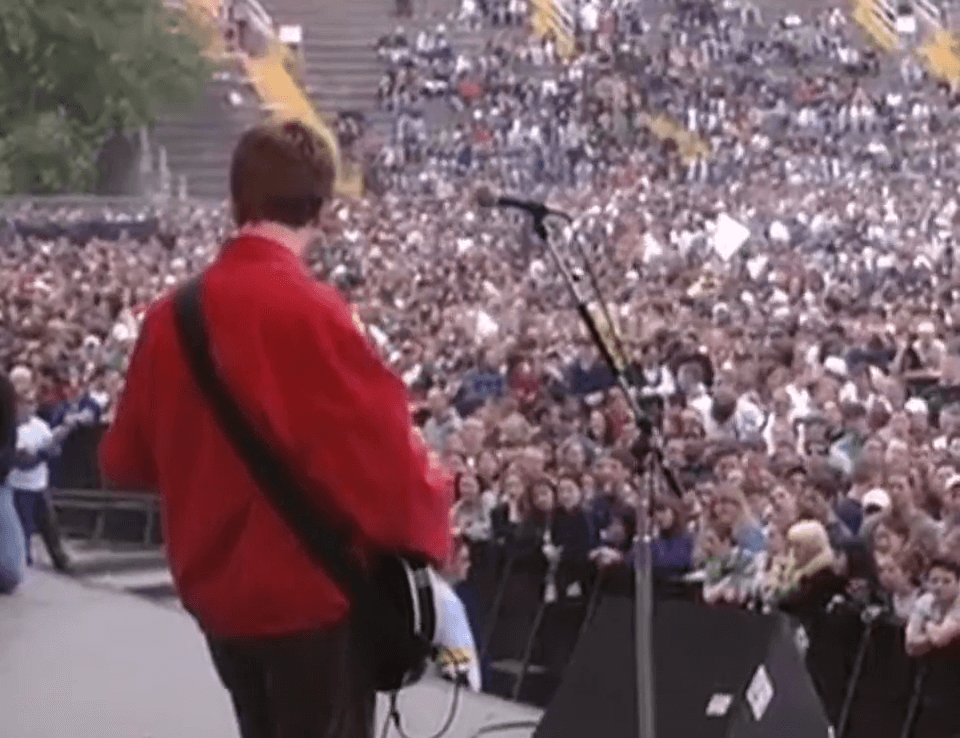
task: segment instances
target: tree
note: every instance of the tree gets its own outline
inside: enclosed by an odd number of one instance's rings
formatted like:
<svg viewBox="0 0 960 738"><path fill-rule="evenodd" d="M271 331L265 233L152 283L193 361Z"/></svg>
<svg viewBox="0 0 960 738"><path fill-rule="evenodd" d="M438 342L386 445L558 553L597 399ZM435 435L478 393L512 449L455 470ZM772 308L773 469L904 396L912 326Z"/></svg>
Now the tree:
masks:
<svg viewBox="0 0 960 738"><path fill-rule="evenodd" d="M0 3L0 193L42 194L83 191L91 186L94 152L108 130L119 124L128 129L153 122L161 110L188 103L200 93L211 72L201 52L199 37L184 21L165 8L162 0L18 0Z"/></svg>

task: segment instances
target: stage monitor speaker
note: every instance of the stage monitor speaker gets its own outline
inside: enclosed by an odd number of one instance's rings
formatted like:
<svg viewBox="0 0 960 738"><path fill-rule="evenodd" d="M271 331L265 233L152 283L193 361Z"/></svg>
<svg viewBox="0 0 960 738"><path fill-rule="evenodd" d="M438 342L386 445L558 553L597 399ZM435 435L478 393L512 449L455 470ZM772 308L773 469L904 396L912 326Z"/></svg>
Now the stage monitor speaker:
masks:
<svg viewBox="0 0 960 738"><path fill-rule="evenodd" d="M788 620L781 615L760 615L733 609L717 609L680 601L657 601L653 628L657 738L827 738L833 734L805 666ZM534 734L534 738L646 738L638 734L638 728L633 601L629 599L608 597L602 602L575 649L563 679Z"/></svg>

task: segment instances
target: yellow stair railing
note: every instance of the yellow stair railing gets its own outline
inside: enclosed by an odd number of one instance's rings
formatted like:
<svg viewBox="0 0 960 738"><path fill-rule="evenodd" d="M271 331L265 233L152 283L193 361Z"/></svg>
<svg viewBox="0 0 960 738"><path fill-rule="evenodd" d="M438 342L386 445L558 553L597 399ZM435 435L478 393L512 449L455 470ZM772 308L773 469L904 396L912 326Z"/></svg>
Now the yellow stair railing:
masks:
<svg viewBox="0 0 960 738"><path fill-rule="evenodd" d="M576 49L574 22L572 14L573 10L567 0L533 0L531 21L533 33L540 38L553 37L556 44L557 55L562 59L568 59L574 56Z"/></svg>
<svg viewBox="0 0 960 738"><path fill-rule="evenodd" d="M654 136L662 141L670 141L674 142L682 158L689 163L698 159L710 158L711 152L710 144L698 134L689 130L673 119L663 114L655 115L643 114L641 121Z"/></svg>
<svg viewBox="0 0 960 738"><path fill-rule="evenodd" d="M341 194L360 195L363 189L362 174L357 167L345 166L340 154L337 136L319 114L303 87L295 78L291 71L297 64L290 49L272 35L266 42L266 53L257 58L245 53L237 54L246 74L263 106L274 120L296 119L316 130L332 150L337 168L336 191ZM203 35L208 55L221 61L231 55L226 44L220 18L221 0L188 0L185 9Z"/></svg>
<svg viewBox="0 0 960 738"><path fill-rule="evenodd" d="M930 75L947 83L956 88L960 85L960 47L957 36L952 32L940 29L931 34L930 38L916 50L916 55Z"/></svg>
<svg viewBox="0 0 960 738"><path fill-rule="evenodd" d="M883 0L853 0L853 19L876 45L885 52L892 53L898 51L901 47L901 39L896 27L895 18L891 16L890 6Z"/></svg>

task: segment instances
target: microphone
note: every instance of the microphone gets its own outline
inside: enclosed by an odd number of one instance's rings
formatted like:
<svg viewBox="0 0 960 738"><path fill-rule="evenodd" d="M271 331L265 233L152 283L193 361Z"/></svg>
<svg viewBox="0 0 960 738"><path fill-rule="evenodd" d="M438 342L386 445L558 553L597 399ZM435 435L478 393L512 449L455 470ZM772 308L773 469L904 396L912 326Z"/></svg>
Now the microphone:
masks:
<svg viewBox="0 0 960 738"><path fill-rule="evenodd" d="M505 208L522 210L530 215L536 220L541 220L552 215L568 218L565 214L547 207L544 203L499 195L490 187L485 185L477 188L475 192L475 202L482 208Z"/></svg>

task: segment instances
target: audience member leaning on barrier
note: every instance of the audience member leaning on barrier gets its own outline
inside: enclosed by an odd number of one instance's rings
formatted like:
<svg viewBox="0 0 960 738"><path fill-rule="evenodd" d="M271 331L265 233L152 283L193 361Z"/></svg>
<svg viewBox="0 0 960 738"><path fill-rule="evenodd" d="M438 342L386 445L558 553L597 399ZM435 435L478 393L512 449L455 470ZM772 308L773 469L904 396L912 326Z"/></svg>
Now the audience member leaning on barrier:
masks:
<svg viewBox="0 0 960 738"><path fill-rule="evenodd" d="M12 489L0 485L0 594L12 592L22 580L26 564L26 544L22 528L14 505ZM16 407L16 395L12 384L6 375L0 371L0 480L5 480L12 464L16 443L17 422Z"/></svg>
<svg viewBox="0 0 960 738"><path fill-rule="evenodd" d="M949 646L960 639L960 564L947 558L935 558L929 566L927 576L927 591L918 598L914 604L906 629L906 649L909 656L920 656Z"/></svg>

